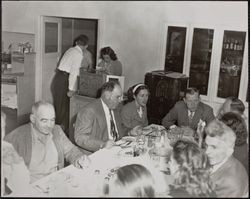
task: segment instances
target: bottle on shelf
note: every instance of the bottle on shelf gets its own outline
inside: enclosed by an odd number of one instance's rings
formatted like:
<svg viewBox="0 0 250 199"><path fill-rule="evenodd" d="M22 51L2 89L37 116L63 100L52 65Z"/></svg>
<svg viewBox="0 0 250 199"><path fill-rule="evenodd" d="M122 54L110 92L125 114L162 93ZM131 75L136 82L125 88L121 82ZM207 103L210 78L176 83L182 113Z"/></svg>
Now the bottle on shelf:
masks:
<svg viewBox="0 0 250 199"><path fill-rule="evenodd" d="M231 44L229 44L230 42L228 38L226 41L225 49L229 49L229 45Z"/></svg>

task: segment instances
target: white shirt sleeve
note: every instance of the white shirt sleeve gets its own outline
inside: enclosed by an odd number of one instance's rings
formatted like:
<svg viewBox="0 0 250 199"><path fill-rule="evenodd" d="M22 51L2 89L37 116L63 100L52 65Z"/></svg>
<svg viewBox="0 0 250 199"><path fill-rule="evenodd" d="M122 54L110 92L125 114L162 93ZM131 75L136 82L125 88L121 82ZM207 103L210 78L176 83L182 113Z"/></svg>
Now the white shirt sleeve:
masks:
<svg viewBox="0 0 250 199"><path fill-rule="evenodd" d="M75 52L72 56L72 64L70 68L69 75L69 90L76 91L77 89L77 76L79 75L79 71L80 69L83 56L81 52Z"/></svg>

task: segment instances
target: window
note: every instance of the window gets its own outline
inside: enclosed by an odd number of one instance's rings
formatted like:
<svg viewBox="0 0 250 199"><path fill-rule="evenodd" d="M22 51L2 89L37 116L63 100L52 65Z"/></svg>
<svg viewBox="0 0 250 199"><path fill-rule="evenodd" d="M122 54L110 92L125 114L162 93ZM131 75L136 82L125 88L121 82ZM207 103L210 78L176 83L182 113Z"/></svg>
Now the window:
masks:
<svg viewBox="0 0 250 199"><path fill-rule="evenodd" d="M220 66L219 80L217 96L220 97L225 98L231 96L238 97L241 75L243 59L244 49L245 40L246 34L245 32L235 31L224 31L223 43L221 59Z"/></svg>
<svg viewBox="0 0 250 199"><path fill-rule="evenodd" d="M58 52L58 25L57 23L45 22L45 53L49 53Z"/></svg>
<svg viewBox="0 0 250 199"><path fill-rule="evenodd" d="M165 71L171 71L178 72L182 73L183 71L184 53L185 49L186 33L186 28L184 27L168 26L167 39L166 53L165 60Z"/></svg>
<svg viewBox="0 0 250 199"><path fill-rule="evenodd" d="M200 94L207 95L208 89L208 85L209 75L211 60L212 49L214 30L210 29L206 29L194 28L193 39L191 56L191 60L189 78L190 76L189 83L189 87L195 87L200 90Z"/></svg>

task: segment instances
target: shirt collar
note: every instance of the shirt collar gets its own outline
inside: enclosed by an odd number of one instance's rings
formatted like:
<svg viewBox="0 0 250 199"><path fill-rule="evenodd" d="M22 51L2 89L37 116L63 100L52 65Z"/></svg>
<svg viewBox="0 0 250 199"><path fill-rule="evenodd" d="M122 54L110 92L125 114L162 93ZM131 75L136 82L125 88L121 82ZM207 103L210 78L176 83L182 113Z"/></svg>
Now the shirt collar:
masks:
<svg viewBox="0 0 250 199"><path fill-rule="evenodd" d="M226 158L221 162L217 164L212 166L212 173L213 173L219 169L229 158L228 156L227 158Z"/></svg>
<svg viewBox="0 0 250 199"><path fill-rule="evenodd" d="M102 105L104 109L105 110L109 112L110 109L109 108L106 104L107 103L103 103L105 102L101 99Z"/></svg>
<svg viewBox="0 0 250 199"><path fill-rule="evenodd" d="M82 53L83 53L82 49L77 45L76 44L75 48Z"/></svg>
<svg viewBox="0 0 250 199"><path fill-rule="evenodd" d="M190 111L188 108L188 115L189 117L192 113L192 117L194 115L195 111Z"/></svg>

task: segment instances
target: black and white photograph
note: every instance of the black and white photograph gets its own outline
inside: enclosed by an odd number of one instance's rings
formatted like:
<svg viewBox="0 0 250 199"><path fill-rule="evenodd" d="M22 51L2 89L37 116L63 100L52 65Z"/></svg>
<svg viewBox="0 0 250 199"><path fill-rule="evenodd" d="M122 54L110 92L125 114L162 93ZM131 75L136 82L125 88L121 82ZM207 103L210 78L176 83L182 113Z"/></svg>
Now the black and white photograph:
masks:
<svg viewBox="0 0 250 199"><path fill-rule="evenodd" d="M54 1L2 0L1 5L1 197L69 197L88 198L92 197L173 198L249 198L249 126L248 1L73 1Z"/></svg>

